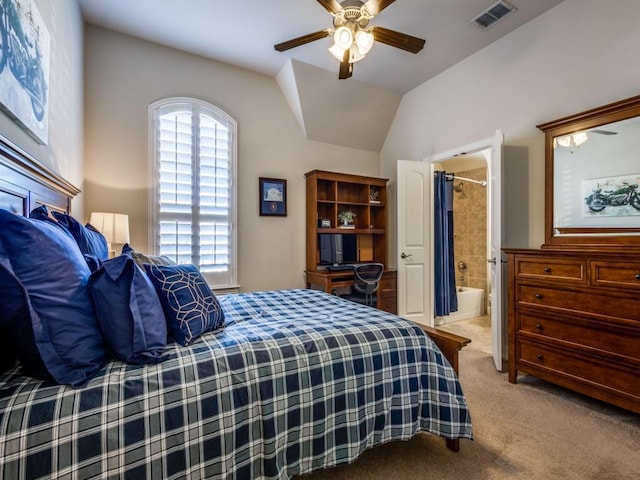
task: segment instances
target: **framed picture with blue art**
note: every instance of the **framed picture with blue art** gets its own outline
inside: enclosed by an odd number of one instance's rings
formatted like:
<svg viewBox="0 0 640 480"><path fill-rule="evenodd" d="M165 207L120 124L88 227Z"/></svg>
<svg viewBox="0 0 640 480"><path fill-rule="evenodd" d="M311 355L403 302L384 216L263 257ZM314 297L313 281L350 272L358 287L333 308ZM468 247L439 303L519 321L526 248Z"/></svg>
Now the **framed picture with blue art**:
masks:
<svg viewBox="0 0 640 480"><path fill-rule="evenodd" d="M38 10L34 0L0 0L0 108L14 121L38 142L45 145L48 141L48 105L50 42L49 33Z"/></svg>
<svg viewBox="0 0 640 480"><path fill-rule="evenodd" d="M259 208L260 216L287 216L286 205L286 180L261 177L259 179Z"/></svg>

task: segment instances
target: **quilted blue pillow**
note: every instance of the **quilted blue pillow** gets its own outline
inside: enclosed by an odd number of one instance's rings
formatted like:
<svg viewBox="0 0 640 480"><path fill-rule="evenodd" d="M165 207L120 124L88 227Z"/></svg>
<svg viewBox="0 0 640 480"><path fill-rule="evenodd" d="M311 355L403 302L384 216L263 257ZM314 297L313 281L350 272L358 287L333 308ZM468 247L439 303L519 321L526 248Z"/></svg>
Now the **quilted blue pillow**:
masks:
<svg viewBox="0 0 640 480"><path fill-rule="evenodd" d="M99 231L89 224L83 225L70 215L54 211L51 213L60 226L69 231L78 245L82 253L94 256L101 260L109 259L108 244L105 238ZM30 217L41 220L51 220L46 207L42 206L31 211Z"/></svg>
<svg viewBox="0 0 640 480"><path fill-rule="evenodd" d="M153 284L142 269L137 266L129 253L124 254L103 263L102 267L91 274L89 282L99 323L105 339L113 355L121 361L134 364L157 363L164 359L162 354L166 346L167 336L167 327L162 307Z"/></svg>
<svg viewBox="0 0 640 480"><path fill-rule="evenodd" d="M174 339L183 346L189 345L205 332L224 327L224 313L217 299L199 270L193 265L157 265L145 264L146 271L154 285L163 308L169 332Z"/></svg>
<svg viewBox="0 0 640 480"><path fill-rule="evenodd" d="M107 354L94 312L93 305L88 287L89 269L72 236L52 222L25 218L0 208L0 262L5 290L0 308L0 318L15 346L21 349L17 357L23 359L31 352L38 352L44 368L34 369L30 374L43 379L52 379L58 383L79 386L85 385L107 360ZM34 345L26 338L21 338L25 331L31 330Z"/></svg>

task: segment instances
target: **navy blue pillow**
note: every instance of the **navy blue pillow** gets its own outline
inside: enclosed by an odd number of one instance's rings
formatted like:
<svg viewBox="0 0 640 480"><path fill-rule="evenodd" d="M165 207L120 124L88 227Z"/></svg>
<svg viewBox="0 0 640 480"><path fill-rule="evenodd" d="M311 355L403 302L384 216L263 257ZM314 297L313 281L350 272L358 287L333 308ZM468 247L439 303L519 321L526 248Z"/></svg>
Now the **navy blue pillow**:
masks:
<svg viewBox="0 0 640 480"><path fill-rule="evenodd" d="M50 212L60 225L71 233L82 253L94 256L101 260L105 260L109 259L108 244L105 237L99 231L89 224L83 225L76 219L70 215L54 211ZM49 218L46 207L39 207L30 212L30 217L42 220Z"/></svg>
<svg viewBox="0 0 640 480"><path fill-rule="evenodd" d="M164 359L162 355L167 343L167 327L162 307L153 284L142 269L136 265L130 254L126 253L103 263L102 267L91 275L89 282L96 310L97 318L107 344L115 357L124 362L133 364L158 363Z"/></svg>
<svg viewBox="0 0 640 480"><path fill-rule="evenodd" d="M0 317L12 341L20 350L17 355L21 359L37 351L43 364L39 369L32 366L31 374L41 379L52 379L58 383L79 386L85 385L107 360L107 354L94 312L93 305L88 287L89 269L71 234L49 221L25 218L0 208L0 263L6 296L0 306ZM34 344L21 336L31 328Z"/></svg>
<svg viewBox="0 0 640 480"><path fill-rule="evenodd" d="M43 363L35 343L32 326L29 317L24 290L16 278L5 251L2 242L0 242L0 296L2 303L0 310L0 333L2 340L1 366L0 371L4 371L15 366L18 359L28 375L40 376L37 372L44 372L45 379L51 379Z"/></svg>
<svg viewBox="0 0 640 480"><path fill-rule="evenodd" d="M146 271L154 285L163 308L169 332L174 339L183 346L189 345L205 332L224 327L224 313L217 299L200 272L194 265L155 265L145 264Z"/></svg>

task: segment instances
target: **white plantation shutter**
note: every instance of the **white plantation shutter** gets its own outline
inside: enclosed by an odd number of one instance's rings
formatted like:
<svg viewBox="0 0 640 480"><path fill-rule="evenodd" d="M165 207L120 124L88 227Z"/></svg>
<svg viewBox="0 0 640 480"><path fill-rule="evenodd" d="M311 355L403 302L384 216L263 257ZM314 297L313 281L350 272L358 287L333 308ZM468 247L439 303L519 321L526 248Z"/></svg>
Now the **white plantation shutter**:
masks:
<svg viewBox="0 0 640 480"><path fill-rule="evenodd" d="M191 263L197 266L212 285L220 287L236 285L235 204L234 180L236 160L236 122L218 108L193 99L171 99L154 103L150 108L153 136L155 193L152 203L154 215L153 242L156 254L166 255L179 263Z"/></svg>

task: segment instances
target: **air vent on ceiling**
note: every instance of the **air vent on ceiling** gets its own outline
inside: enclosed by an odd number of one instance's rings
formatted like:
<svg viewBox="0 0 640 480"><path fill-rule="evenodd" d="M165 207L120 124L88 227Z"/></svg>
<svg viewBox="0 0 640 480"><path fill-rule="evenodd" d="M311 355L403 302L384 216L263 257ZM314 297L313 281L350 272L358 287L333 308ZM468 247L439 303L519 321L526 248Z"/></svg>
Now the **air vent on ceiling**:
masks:
<svg viewBox="0 0 640 480"><path fill-rule="evenodd" d="M502 0L500 0L494 4L477 16L472 19L471 22L483 29L486 29L515 11L516 9L514 6Z"/></svg>

